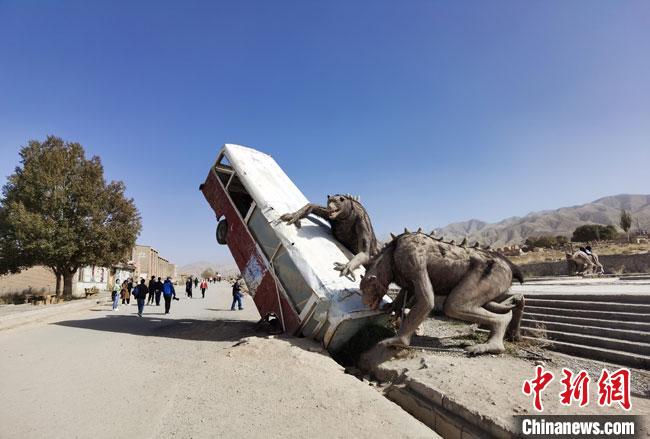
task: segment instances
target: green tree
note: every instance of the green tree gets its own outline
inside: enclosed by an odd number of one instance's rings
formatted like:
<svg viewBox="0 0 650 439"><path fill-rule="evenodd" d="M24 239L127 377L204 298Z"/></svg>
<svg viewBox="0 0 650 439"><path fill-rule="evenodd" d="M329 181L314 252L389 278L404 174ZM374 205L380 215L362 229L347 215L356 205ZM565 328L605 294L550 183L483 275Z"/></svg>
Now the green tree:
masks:
<svg viewBox="0 0 650 439"><path fill-rule="evenodd" d="M574 230L572 237L572 242L585 242L589 241L612 240L618 238L618 233L615 227L611 225L606 226L591 224L580 226Z"/></svg>
<svg viewBox="0 0 650 439"><path fill-rule="evenodd" d="M73 278L78 269L87 265L110 266L124 261L128 250L134 245L141 228L141 220L133 200L125 197L125 186L121 181L105 183L101 161L98 157L86 158L83 147L78 143L67 143L58 137L50 136L43 142L32 141L20 151L21 162L2 190L0 202L0 273L15 272L32 265L41 264L51 268L57 279L57 295L61 295L61 280L65 299L71 298Z"/></svg>
<svg viewBox="0 0 650 439"><path fill-rule="evenodd" d="M215 273L213 269L211 268L207 268L201 273L201 277L204 279L206 279L211 278L215 276Z"/></svg>
<svg viewBox="0 0 650 439"><path fill-rule="evenodd" d="M628 243L630 240L629 231L631 227L632 223L632 218L631 214L624 209L622 209L620 217L620 226L624 231L627 235Z"/></svg>

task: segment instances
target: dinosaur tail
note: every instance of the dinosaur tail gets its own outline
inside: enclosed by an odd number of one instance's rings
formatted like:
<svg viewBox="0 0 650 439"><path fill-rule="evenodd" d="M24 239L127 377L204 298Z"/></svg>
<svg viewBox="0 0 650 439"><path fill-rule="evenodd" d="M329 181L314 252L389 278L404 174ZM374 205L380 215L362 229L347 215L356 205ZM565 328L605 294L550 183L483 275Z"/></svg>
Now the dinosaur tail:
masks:
<svg viewBox="0 0 650 439"><path fill-rule="evenodd" d="M524 276L519 267L511 261L505 256L498 252L494 251L490 252L490 253L497 257L498 257L506 262L510 268L514 279L517 279L522 285L524 282Z"/></svg>

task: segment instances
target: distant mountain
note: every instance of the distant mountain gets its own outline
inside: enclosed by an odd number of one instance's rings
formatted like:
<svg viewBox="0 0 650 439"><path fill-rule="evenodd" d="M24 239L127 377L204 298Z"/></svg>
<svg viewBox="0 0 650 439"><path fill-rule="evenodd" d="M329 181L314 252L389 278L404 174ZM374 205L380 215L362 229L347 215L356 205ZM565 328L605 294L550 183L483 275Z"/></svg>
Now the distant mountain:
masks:
<svg viewBox="0 0 650 439"><path fill-rule="evenodd" d="M470 242L478 241L482 244L489 244L496 248L508 245L521 244L527 237L546 235L563 235L570 237L577 226L588 224L613 225L618 227L621 209L625 209L632 214L633 220L632 230L642 229L646 230L650 229L650 195L635 195L624 194L601 198L588 204L530 213L523 217L513 217L505 219L499 222L490 224L476 219L450 224L441 229L436 229L436 235L450 239L461 240L466 236Z"/></svg>
<svg viewBox="0 0 650 439"><path fill-rule="evenodd" d="M232 263L218 263L206 261L200 261L181 266L177 270L178 274L185 274L199 276L205 269L210 268L224 275L235 275L239 273L238 269L234 262Z"/></svg>

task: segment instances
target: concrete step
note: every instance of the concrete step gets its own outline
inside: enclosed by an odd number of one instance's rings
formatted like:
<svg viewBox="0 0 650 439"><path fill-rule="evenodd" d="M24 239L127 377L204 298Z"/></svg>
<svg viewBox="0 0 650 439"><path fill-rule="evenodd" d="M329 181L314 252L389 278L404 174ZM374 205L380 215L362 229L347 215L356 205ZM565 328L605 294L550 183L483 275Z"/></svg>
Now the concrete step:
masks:
<svg viewBox="0 0 650 439"><path fill-rule="evenodd" d="M620 351L600 348L565 342L554 340L547 340L548 348L560 352L571 355L603 361L610 362L616 364L643 369L650 369L650 356L642 355ZM534 340L538 337L525 336L522 338Z"/></svg>
<svg viewBox="0 0 650 439"><path fill-rule="evenodd" d="M620 340L597 336L571 333L559 331L535 329L536 328L522 328L523 335L530 335L539 338L544 338L544 334L547 339L569 343L620 351L643 355L650 356L650 344L646 343Z"/></svg>
<svg viewBox="0 0 650 439"><path fill-rule="evenodd" d="M524 312L538 314L577 317L599 319L650 323L650 315L646 314L638 313L600 311L546 307L535 306L526 304Z"/></svg>
<svg viewBox="0 0 650 439"><path fill-rule="evenodd" d="M536 297L526 297L526 305L542 307L555 308L574 309L600 311L624 312L650 315L650 304L626 303L618 303L595 301L560 300L546 299L539 299Z"/></svg>
<svg viewBox="0 0 650 439"><path fill-rule="evenodd" d="M540 314L528 312L524 312L523 319L534 320L541 320L551 322L565 323L575 325L583 325L602 328L621 329L638 331L650 333L650 323L599 319L576 317L553 315Z"/></svg>
<svg viewBox="0 0 650 439"><path fill-rule="evenodd" d="M627 330L615 328L606 328L576 324L572 324L548 321L541 319L522 319L521 327L536 329L538 324L543 324L546 329L552 331L589 335L627 341L633 341L650 344L650 333L646 332L631 330Z"/></svg>
<svg viewBox="0 0 650 439"><path fill-rule="evenodd" d="M557 294L539 293L527 291L525 293L526 300L531 299L542 299L547 300L562 301L566 300L571 301L593 301L615 303L625 303L627 304L634 303L650 305L650 295L646 294L604 294L600 293L582 294Z"/></svg>

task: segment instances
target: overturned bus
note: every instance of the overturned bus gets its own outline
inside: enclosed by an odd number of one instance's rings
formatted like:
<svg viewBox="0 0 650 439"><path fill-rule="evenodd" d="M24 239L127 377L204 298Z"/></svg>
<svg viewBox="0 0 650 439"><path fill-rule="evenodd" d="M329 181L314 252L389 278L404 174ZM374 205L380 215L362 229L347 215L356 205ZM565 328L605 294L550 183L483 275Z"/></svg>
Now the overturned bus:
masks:
<svg viewBox="0 0 650 439"><path fill-rule="evenodd" d="M325 348L332 352L338 349L363 326L370 323L385 324L386 316L380 312L371 310L363 304L358 284L333 270L334 262L347 262L351 256L348 250L336 241L332 235L329 224L313 215L303 219L301 228L287 225L278 219L285 213L296 211L308 203L307 199L283 171L271 156L251 148L227 143L219 153L204 183L199 187L217 216L216 238L219 243L228 245L260 314L264 318L273 315L279 319L286 333L313 338L322 342Z"/></svg>

